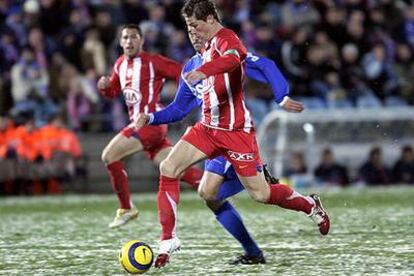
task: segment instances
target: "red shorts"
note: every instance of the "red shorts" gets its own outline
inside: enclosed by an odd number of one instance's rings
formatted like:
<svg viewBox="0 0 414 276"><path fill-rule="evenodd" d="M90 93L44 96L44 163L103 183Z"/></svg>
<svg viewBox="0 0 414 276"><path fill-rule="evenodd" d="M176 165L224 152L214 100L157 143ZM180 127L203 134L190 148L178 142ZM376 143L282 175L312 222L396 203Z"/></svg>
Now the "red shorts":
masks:
<svg viewBox="0 0 414 276"><path fill-rule="evenodd" d="M158 152L165 148L173 146L172 145L167 136L168 129L167 125L163 125L153 126L149 125L141 128L137 131L132 127L128 126L121 130L121 132L126 138L134 137L137 139L139 139L143 146L143 148L147 156L152 160L154 159Z"/></svg>
<svg viewBox="0 0 414 276"><path fill-rule="evenodd" d="M238 174L242 176L255 176L260 169L261 171L261 162L254 132L248 133L241 130L239 131L228 131L210 128L205 126L200 123L196 123L194 127L181 138L194 146L203 152L211 159L216 157L222 155L231 163Z"/></svg>

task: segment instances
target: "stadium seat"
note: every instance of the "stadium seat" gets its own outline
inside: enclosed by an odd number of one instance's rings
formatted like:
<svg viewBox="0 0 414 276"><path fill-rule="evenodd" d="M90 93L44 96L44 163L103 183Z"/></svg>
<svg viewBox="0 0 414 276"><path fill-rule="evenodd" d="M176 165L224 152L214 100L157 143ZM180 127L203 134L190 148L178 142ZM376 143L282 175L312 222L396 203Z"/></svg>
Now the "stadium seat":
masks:
<svg viewBox="0 0 414 276"><path fill-rule="evenodd" d="M367 95L369 96L363 96L357 99L357 107L360 108L377 108L382 107L382 105L379 99L372 95Z"/></svg>
<svg viewBox="0 0 414 276"><path fill-rule="evenodd" d="M390 96L385 99L385 106L390 107L404 107L408 105L406 101L400 97L396 96Z"/></svg>
<svg viewBox="0 0 414 276"><path fill-rule="evenodd" d="M348 109L353 108L353 106L351 102L348 100L344 99L342 100L338 100L328 101L327 106L328 104L328 108L337 109Z"/></svg>
<svg viewBox="0 0 414 276"><path fill-rule="evenodd" d="M321 99L317 97L301 97L297 100L300 101L304 104L306 110L307 109L315 110L320 109L325 109L326 107L326 106L325 102Z"/></svg>

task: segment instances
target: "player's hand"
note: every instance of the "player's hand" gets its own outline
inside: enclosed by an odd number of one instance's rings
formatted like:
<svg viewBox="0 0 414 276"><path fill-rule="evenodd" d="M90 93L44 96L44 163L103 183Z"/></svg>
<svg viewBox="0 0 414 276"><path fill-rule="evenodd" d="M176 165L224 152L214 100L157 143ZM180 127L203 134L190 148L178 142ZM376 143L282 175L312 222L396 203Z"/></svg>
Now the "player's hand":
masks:
<svg viewBox="0 0 414 276"><path fill-rule="evenodd" d="M206 75L203 73L199 71L195 70L192 71L184 75L185 80L191 85L193 85L206 78Z"/></svg>
<svg viewBox="0 0 414 276"><path fill-rule="evenodd" d="M144 113L140 113L136 118L134 124L135 129L137 130L146 125L148 122L150 118L150 116Z"/></svg>
<svg viewBox="0 0 414 276"><path fill-rule="evenodd" d="M97 84L97 88L101 91L103 91L109 88L110 86L110 78L106 76L102 76L98 81Z"/></svg>
<svg viewBox="0 0 414 276"><path fill-rule="evenodd" d="M283 109L289 112L298 113L302 112L304 109L303 103L298 101L293 100L289 98L287 98L287 99L282 106Z"/></svg>

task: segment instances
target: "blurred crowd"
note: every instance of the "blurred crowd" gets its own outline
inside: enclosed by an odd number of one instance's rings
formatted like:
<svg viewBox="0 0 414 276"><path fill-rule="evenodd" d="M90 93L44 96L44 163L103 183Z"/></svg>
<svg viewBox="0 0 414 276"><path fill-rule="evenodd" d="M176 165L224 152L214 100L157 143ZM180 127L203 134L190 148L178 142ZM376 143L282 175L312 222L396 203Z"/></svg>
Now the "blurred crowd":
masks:
<svg viewBox="0 0 414 276"><path fill-rule="evenodd" d="M346 165L339 162L335 159L334 152L329 148L324 149L321 154L319 164L312 170L308 169L303 152L293 152L290 157L289 164L285 170L283 175L289 178L293 185L298 186L306 186L311 185L316 181L318 185L337 186L347 186L353 183L357 185L386 185L396 183L414 184L414 151L411 145L406 145L401 148L401 152L399 158L390 166L384 161L381 147L375 146L371 149L366 160L359 166L356 172L350 173Z"/></svg>
<svg viewBox="0 0 414 276"><path fill-rule="evenodd" d="M120 53L117 36L119 28L123 23L137 23L142 27L145 38L144 50L162 54L184 63L194 52L188 40L180 13L183 1L177 0L26 0L0 1L0 111L17 113L29 109L35 110L35 118L38 125L44 125L50 116L58 111L64 112L72 130L108 131L120 129L125 123L126 118L122 99L108 101L100 97L96 89L96 80L100 75L110 74L113 63ZM414 65L413 61L414 39L414 5L412 0L239 0L235 1L217 0L217 6L222 15L223 23L236 31L250 51L269 57L277 63L290 82L292 95L304 101L307 108L340 108L414 105ZM248 83L247 100L259 123L264 114L274 107L270 90L253 81ZM174 88L169 88L164 97L164 101L171 100Z"/></svg>
<svg viewBox="0 0 414 276"><path fill-rule="evenodd" d="M0 113L0 195L7 194L34 194L57 193L62 192L64 187L63 183L70 183L75 177L86 176L86 168L79 141L76 134L72 131L64 127L62 116L58 115L52 116L47 124L40 128L36 127L34 119L34 113L30 111L24 111L13 121L9 119L7 115Z"/></svg>
<svg viewBox="0 0 414 276"><path fill-rule="evenodd" d="M67 165L79 159L80 150L76 150L76 131L116 131L125 126L127 119L122 97L112 100L101 98L96 87L98 77L111 74L113 63L121 53L118 40L119 29L122 24L135 23L141 26L145 38L144 51L162 54L183 63L195 53L188 39L184 23L180 15L183 0L2 0L0 4L0 103L1 125L0 129L1 149L0 154L1 170L8 166L17 166L17 175L2 177L1 181L27 182L30 174L43 183L73 174L75 165ZM250 51L269 57L276 62L290 83L290 90L293 97L302 101L308 109L339 108L365 108L387 106L408 106L414 104L414 0L243 0L215 0L225 25L235 30ZM269 111L275 107L271 91L262 84L252 81L247 81L246 99L258 125ZM52 126L56 128L56 133L71 133L72 146L53 145L51 150L34 145L35 150L24 150L33 142L40 144ZM162 100L166 104L173 99L176 85L165 85ZM73 168L60 171L50 166L52 158L58 158L60 166ZM60 157L62 152L70 157Z"/></svg>

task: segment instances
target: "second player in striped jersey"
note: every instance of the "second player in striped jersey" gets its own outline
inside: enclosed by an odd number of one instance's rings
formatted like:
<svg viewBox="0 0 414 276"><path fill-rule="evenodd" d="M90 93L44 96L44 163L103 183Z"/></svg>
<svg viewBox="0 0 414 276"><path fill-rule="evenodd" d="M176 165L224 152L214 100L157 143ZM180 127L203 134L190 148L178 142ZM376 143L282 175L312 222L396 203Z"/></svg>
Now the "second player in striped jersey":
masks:
<svg viewBox="0 0 414 276"><path fill-rule="evenodd" d="M157 165L167 156L172 147L167 135L167 125L149 126L136 131L133 126L135 117L140 113L146 113L158 111L163 107L159 104L161 90L165 79L179 80L181 67L179 63L156 54L149 54L142 50L144 39L138 25L131 24L124 26L121 30L120 44L124 53L116 60L111 77L105 76L100 78L97 84L99 91L106 97L114 98L122 94L127 106L131 125L127 126L110 141L103 151L102 160L106 166L113 189L116 193L119 201L119 207L113 221L108 225L112 228L119 227L138 216L138 212L131 202L127 174L121 159L139 151L144 151L151 160ZM182 174L182 179L194 187L198 186L202 173L200 169L191 167Z"/></svg>

